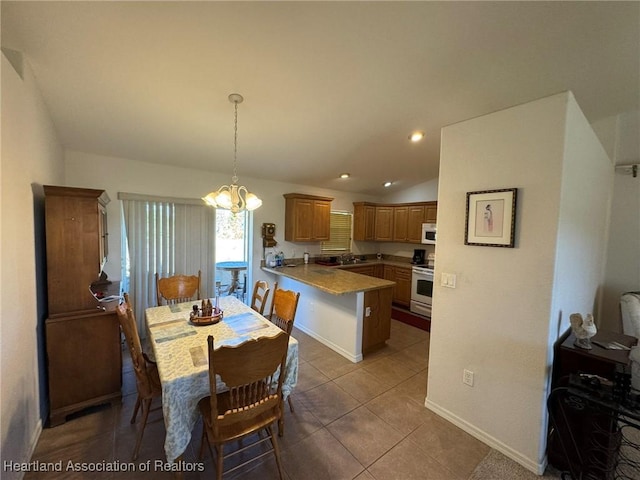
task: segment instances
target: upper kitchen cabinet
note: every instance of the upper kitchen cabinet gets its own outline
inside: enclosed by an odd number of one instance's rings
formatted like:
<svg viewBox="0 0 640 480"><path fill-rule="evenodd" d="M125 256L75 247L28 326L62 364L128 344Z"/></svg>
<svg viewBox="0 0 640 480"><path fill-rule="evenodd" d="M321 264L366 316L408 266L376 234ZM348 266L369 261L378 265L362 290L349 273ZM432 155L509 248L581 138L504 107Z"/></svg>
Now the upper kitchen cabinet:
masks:
<svg viewBox="0 0 640 480"><path fill-rule="evenodd" d="M376 208L374 204L363 202L354 202L353 231L353 239L357 241L371 241L375 240L375 222Z"/></svg>
<svg viewBox="0 0 640 480"><path fill-rule="evenodd" d="M433 223L435 224L437 220L437 202L428 202L425 206L425 216L424 223Z"/></svg>
<svg viewBox="0 0 640 480"><path fill-rule="evenodd" d="M436 223L437 213L437 202L418 202L398 204L379 204L364 202L354 202L353 231L353 239L357 241L388 241L421 244L422 223Z"/></svg>
<svg viewBox="0 0 640 480"><path fill-rule="evenodd" d="M421 205L413 205L408 207L407 208L407 222L406 241L413 243L421 243L422 229L422 223L428 223L426 220L426 211L428 207Z"/></svg>
<svg viewBox="0 0 640 480"><path fill-rule="evenodd" d="M394 206L389 206L379 205L375 207L375 241L393 241L394 211Z"/></svg>
<svg viewBox="0 0 640 480"><path fill-rule="evenodd" d="M402 242L406 242L408 238L407 236L409 215L409 206L394 206L394 218L393 237L393 241Z"/></svg>
<svg viewBox="0 0 640 480"><path fill-rule="evenodd" d="M284 194L286 203L285 212L285 240L295 242L304 242L325 241L330 239L330 223L331 203L334 198L328 197L322 197L296 193Z"/></svg>

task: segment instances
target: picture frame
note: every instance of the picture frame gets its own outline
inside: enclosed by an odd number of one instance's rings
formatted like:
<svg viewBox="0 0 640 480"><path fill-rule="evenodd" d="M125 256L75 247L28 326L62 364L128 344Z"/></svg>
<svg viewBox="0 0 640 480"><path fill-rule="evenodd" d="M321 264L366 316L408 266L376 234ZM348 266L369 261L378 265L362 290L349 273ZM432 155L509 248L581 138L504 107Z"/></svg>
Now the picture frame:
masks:
<svg viewBox="0 0 640 480"><path fill-rule="evenodd" d="M517 201L517 188L500 189L471 192L467 192L465 227L465 245L514 248L515 240L516 207Z"/></svg>

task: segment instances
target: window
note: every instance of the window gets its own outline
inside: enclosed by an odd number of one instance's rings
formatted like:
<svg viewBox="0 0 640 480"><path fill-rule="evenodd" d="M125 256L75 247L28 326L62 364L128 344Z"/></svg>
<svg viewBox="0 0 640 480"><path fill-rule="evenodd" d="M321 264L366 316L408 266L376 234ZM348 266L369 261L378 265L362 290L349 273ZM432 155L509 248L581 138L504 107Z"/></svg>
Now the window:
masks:
<svg viewBox="0 0 640 480"><path fill-rule="evenodd" d="M207 206L199 199L187 199L156 197L120 192L117 197L122 200L123 244L127 246L123 251L123 267L121 288L129 293L134 303L136 316L140 333L144 336L144 313L146 308L156 305L155 273L161 276L169 276L177 274L196 274L199 269L202 273L201 294L206 298L212 296L214 274L215 234L215 210Z"/></svg>
<svg viewBox="0 0 640 480"><path fill-rule="evenodd" d="M321 253L343 253L351 251L351 237L352 215L350 212L346 212L332 211L330 215L330 240L321 243Z"/></svg>

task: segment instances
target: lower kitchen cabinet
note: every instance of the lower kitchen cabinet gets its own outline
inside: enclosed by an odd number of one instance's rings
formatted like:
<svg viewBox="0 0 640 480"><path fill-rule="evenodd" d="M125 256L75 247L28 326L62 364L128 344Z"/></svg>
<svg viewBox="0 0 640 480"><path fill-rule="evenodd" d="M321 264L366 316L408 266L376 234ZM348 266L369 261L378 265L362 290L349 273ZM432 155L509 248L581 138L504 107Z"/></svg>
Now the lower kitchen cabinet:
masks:
<svg viewBox="0 0 640 480"><path fill-rule="evenodd" d="M384 279L396 282L396 284L393 290L393 303L403 306L408 307L410 306L411 294L411 267L405 267L385 265L384 268Z"/></svg>
<svg viewBox="0 0 640 480"><path fill-rule="evenodd" d="M391 313L392 287L365 292L364 298L365 314L363 321L362 354L365 354L384 346L386 341L390 338L390 327ZM370 315L367 316L367 310Z"/></svg>
<svg viewBox="0 0 640 480"><path fill-rule="evenodd" d="M411 268L397 267L395 269L395 278L396 286L394 302L404 306L409 307L411 298Z"/></svg>
<svg viewBox="0 0 640 480"><path fill-rule="evenodd" d="M364 265L360 266L346 268L343 268L343 270L364 275L375 277L375 265Z"/></svg>
<svg viewBox="0 0 640 480"><path fill-rule="evenodd" d="M67 415L88 407L110 402L121 402L122 370L122 361L119 324L115 312L98 311L82 314L50 317L46 321L46 336L49 384L50 415L49 419L50 427L65 423Z"/></svg>

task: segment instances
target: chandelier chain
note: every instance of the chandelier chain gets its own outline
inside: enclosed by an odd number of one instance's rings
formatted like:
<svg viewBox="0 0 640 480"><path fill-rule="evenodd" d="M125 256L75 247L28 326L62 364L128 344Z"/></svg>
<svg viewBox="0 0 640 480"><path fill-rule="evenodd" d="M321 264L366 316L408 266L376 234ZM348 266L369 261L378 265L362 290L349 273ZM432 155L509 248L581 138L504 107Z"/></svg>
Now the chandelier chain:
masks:
<svg viewBox="0 0 640 480"><path fill-rule="evenodd" d="M220 208L229 210L234 214L243 211L251 211L257 209L262 205L262 201L254 194L249 192L245 186L238 186L237 165L237 148L238 126L238 104L243 101L242 95L235 93L231 93L228 98L234 105L234 143L233 166L233 172L232 183L229 185L222 185L217 191L211 192L202 199L205 203L215 208Z"/></svg>
<svg viewBox="0 0 640 480"><path fill-rule="evenodd" d="M234 156L233 175L232 179L233 183L237 183L238 179L237 174L237 146L238 124L238 102L234 101L235 112L234 119Z"/></svg>

